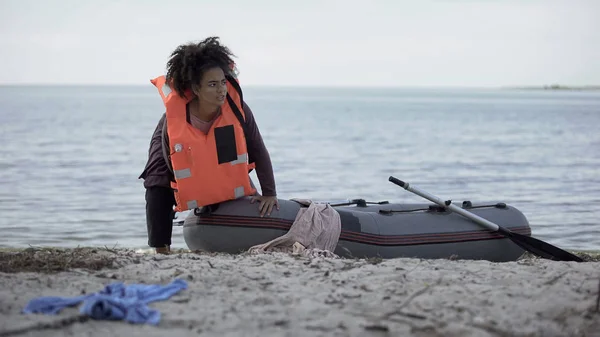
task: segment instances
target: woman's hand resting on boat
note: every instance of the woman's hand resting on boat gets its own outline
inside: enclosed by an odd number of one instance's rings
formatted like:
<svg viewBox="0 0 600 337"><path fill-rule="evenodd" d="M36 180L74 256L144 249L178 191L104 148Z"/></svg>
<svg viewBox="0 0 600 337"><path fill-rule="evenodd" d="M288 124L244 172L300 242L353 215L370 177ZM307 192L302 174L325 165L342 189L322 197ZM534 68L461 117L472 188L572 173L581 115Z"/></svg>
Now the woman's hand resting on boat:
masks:
<svg viewBox="0 0 600 337"><path fill-rule="evenodd" d="M260 212L260 216L263 217L265 214L270 215L274 206L275 206L278 211L279 209L279 205L278 201L277 196L263 196L257 195L259 196L252 196L251 199L251 203L254 203L258 201L259 203L258 207Z"/></svg>

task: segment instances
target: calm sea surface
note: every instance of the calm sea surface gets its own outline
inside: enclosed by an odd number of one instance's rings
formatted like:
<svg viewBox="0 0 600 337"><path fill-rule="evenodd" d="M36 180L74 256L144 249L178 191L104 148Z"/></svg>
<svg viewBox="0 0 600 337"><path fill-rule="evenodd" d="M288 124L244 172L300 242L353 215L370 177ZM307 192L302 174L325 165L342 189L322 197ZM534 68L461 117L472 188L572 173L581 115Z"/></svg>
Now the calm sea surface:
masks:
<svg viewBox="0 0 600 337"><path fill-rule="evenodd" d="M540 91L417 89L245 88L245 99L253 110L272 158L280 198L310 198L322 200L364 198L373 201L420 203L427 201L388 182L388 176L393 175L443 199L506 202L520 209L528 218L535 237L567 249L600 249L600 92L560 92ZM147 248L143 181L137 179L145 164L150 137L163 111L162 104L152 85L136 87L0 87L0 247L22 247L43 245L69 247L94 245L139 248ZM185 247L181 227L174 227L174 247Z"/></svg>

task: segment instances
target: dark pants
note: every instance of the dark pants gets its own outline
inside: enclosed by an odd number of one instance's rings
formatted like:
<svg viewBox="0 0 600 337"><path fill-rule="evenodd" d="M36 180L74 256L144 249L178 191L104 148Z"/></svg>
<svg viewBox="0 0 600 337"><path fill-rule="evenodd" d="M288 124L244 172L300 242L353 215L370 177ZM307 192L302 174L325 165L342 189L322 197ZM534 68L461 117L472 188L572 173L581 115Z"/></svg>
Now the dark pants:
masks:
<svg viewBox="0 0 600 337"><path fill-rule="evenodd" d="M159 187L151 187L146 189L145 197L146 201L146 219L148 235L148 245L152 248L169 246L171 245L171 241L173 225L174 210L175 200L173 191L171 188Z"/></svg>

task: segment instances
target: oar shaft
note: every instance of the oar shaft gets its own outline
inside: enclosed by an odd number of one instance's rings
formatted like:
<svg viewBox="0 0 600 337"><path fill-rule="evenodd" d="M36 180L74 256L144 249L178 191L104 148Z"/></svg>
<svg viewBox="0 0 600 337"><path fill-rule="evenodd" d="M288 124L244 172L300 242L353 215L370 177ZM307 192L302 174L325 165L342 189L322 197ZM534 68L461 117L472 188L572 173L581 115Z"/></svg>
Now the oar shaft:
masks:
<svg viewBox="0 0 600 337"><path fill-rule="evenodd" d="M394 177L390 177L389 181L409 191L414 193L439 205L447 208L476 222L492 231L497 231L501 228L499 226L487 220L450 203L451 204L446 204L446 202L437 197L419 189L415 187L410 186L410 184L402 181Z"/></svg>

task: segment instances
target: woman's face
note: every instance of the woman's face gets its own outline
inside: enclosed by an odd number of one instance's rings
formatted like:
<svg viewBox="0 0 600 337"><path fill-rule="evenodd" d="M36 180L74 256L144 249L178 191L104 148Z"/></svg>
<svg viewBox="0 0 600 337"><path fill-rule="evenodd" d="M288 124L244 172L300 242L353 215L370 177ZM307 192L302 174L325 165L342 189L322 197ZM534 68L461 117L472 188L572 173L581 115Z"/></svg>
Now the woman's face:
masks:
<svg viewBox="0 0 600 337"><path fill-rule="evenodd" d="M205 71L199 86L195 86L194 91L200 101L200 104L219 106L225 102L227 91L227 81L224 73L221 68L215 67Z"/></svg>

